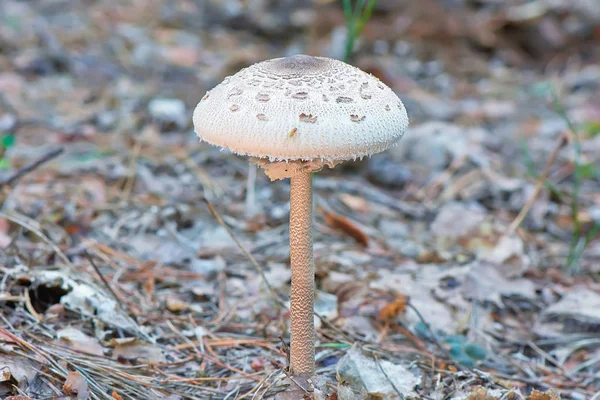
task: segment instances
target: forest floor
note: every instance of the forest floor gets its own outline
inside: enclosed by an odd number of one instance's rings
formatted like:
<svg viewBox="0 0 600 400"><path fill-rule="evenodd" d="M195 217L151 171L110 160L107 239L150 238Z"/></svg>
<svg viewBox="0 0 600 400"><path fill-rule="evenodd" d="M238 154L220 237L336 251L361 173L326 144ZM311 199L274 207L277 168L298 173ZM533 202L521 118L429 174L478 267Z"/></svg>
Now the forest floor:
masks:
<svg viewBox="0 0 600 400"><path fill-rule="evenodd" d="M289 182L270 182L260 169L256 176L254 208L246 206L248 160L198 142L191 125L191 112L206 91L241 68L264 59L300 53L342 58L345 36L343 10L338 2L323 0L288 2L195 1L2 1L0 10L0 399L256 399L273 396L286 386L289 311L275 297L288 295L290 280L288 237ZM323 171L315 176L315 256L317 287L317 373L326 380L325 398L396 398L445 399L600 399L600 84L600 17L590 1L554 2L387 1L381 0L350 61L392 87L404 101L412 124L398 146L374 157ZM256 269L263 268L272 291Z"/></svg>

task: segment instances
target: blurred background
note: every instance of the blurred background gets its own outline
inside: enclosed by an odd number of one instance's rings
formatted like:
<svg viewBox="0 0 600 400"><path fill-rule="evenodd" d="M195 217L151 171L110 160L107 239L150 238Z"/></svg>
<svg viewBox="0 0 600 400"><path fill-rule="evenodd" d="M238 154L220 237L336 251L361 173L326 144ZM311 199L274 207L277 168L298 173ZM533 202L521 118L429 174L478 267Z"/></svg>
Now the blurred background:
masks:
<svg viewBox="0 0 600 400"><path fill-rule="evenodd" d="M287 313L273 302L253 266L202 202L205 196L265 269L272 285L285 294L289 286L287 230L289 184L283 181L271 183L260 170L254 178L246 160L197 142L191 123L192 110L205 92L243 67L266 59L303 53L345 60L378 77L401 96L412 124L398 146L371 158L321 172L316 179L315 255L319 296L316 310L334 322L338 331L319 324L319 341L340 343L322 351L318 370L334 379L336 364L348 351L339 329L358 342L376 343L391 361L422 359L424 354L408 356L398 349L407 345L426 353L438 351L424 320L443 340L458 368L476 366L511 382L449 379L437 386L424 375L420 395L468 393L474 382L501 390L517 386L524 391L558 387L564 398L586 399L598 391L599 353L596 342L585 341L600 329L600 242L600 5L597 0L245 0L0 0L0 271L4 313L1 325L57 357L85 334L97 355L132 363L147 349L126 353L110 340L131 336L159 338L155 361L182 359L193 354L174 330L219 338L242 337L277 346L279 334L285 337ZM212 362L191 361L164 371L188 379L200 367L206 376L233 377L241 371L267 375L278 368L268 360L286 361L282 353L268 353L261 345L227 346L215 350L236 372ZM132 389L124 378L110 377L68 352L71 362L88 369L87 381L139 399L158 391L222 398L235 386L180 387ZM75 287L93 285L97 303L77 297ZM115 297L123 302L107 315L98 310ZM68 375L57 367L51 373L59 381ZM255 196L250 213L246 202L249 192ZM406 308L406 297L421 313ZM466 343L476 346L476 351L463 352ZM251 378L240 389L251 390ZM116 329L114 320L126 310Z"/></svg>

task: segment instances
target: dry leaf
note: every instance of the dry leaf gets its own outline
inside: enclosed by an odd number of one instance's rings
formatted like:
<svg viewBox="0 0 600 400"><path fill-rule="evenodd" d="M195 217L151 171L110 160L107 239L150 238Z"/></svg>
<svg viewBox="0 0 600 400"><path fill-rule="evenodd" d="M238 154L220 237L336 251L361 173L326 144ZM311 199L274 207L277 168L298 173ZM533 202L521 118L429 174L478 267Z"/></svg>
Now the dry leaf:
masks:
<svg viewBox="0 0 600 400"><path fill-rule="evenodd" d="M362 197L349 194L343 193L339 195L340 200L347 206L353 210L353 211L366 214L370 212L371 207L369 202Z"/></svg>
<svg viewBox="0 0 600 400"><path fill-rule="evenodd" d="M116 345L113 352L113 358L118 359L142 362L144 363L157 364L166 362L166 358L160 348L153 346L152 344L143 342L137 339L122 341L115 341Z"/></svg>
<svg viewBox="0 0 600 400"><path fill-rule="evenodd" d="M166 301L166 306L168 310L175 313L178 312L182 311L188 308L188 304L183 301L180 297L173 293L171 293L167 296Z"/></svg>
<svg viewBox="0 0 600 400"><path fill-rule="evenodd" d="M57 331L57 338L59 342L75 351L99 356L103 356L103 349L96 339L86 335L82 332L74 328L70 327Z"/></svg>
<svg viewBox="0 0 600 400"><path fill-rule="evenodd" d="M343 231L350 236L359 243L367 247L369 241L368 236L358 227L347 218L343 216L333 212L321 208L321 210L324 214L325 220L328 224L337 229Z"/></svg>
<svg viewBox="0 0 600 400"><path fill-rule="evenodd" d="M474 389L472 393L468 395L467 400L498 400L499 398L495 396L488 395L488 391L486 388L482 387L478 387Z"/></svg>
<svg viewBox="0 0 600 400"><path fill-rule="evenodd" d="M113 390L112 395L113 399L118 400L123 400L123 397L118 394L115 390Z"/></svg>
<svg viewBox="0 0 600 400"><path fill-rule="evenodd" d="M547 390L546 392L542 392L534 389L530 395L528 396L528 400L560 400L560 396L555 392L552 390Z"/></svg>
<svg viewBox="0 0 600 400"><path fill-rule="evenodd" d="M394 301L385 305L380 311L379 316L380 320L384 321L388 321L394 319L400 314L404 313L408 302L408 297L402 294L398 294Z"/></svg>
<svg viewBox="0 0 600 400"><path fill-rule="evenodd" d="M155 285L155 277L153 273L148 277L148 278L144 284L144 290L146 294L150 297L152 297L154 293Z"/></svg>
<svg viewBox="0 0 600 400"><path fill-rule="evenodd" d="M9 231L10 226L9 221L3 218L0 218L0 249L6 248L11 242L12 238L8 235Z"/></svg>
<svg viewBox="0 0 600 400"><path fill-rule="evenodd" d="M66 380L63 386L63 392L67 395L76 395L77 400L83 400L88 399L90 393L89 388L87 382L80 373L71 371L69 372Z"/></svg>

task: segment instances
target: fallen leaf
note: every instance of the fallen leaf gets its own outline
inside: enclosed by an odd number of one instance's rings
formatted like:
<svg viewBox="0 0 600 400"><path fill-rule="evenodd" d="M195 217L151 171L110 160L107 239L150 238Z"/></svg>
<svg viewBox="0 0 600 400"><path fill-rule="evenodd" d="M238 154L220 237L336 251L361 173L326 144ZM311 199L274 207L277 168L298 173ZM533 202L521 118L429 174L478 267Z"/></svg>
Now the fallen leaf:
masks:
<svg viewBox="0 0 600 400"><path fill-rule="evenodd" d="M0 397L14 392L14 387L18 386L19 382L12 374L10 370L5 369L0 372Z"/></svg>
<svg viewBox="0 0 600 400"><path fill-rule="evenodd" d="M157 364L166 362L166 358L161 349L149 343L143 342L137 339L117 342L113 352L113 358L118 359L132 361L136 361L144 363Z"/></svg>
<svg viewBox="0 0 600 400"><path fill-rule="evenodd" d="M74 328L70 327L57 331L57 340L68 347L75 351L99 356L103 356L103 348L96 339L86 335L82 332Z"/></svg>
<svg viewBox="0 0 600 400"><path fill-rule="evenodd" d="M123 397L118 394L115 390L113 390L112 395L110 395L114 398L112 399L119 400L123 400Z"/></svg>
<svg viewBox="0 0 600 400"><path fill-rule="evenodd" d="M500 398L495 396L491 395L488 395L488 389L487 389L483 387L476 387L468 396L466 400L497 400Z"/></svg>
<svg viewBox="0 0 600 400"><path fill-rule="evenodd" d="M87 382L80 373L72 371L69 372L66 380L63 386L63 392L67 395L76 395L77 400L84 400L88 398L90 393L89 388Z"/></svg>
<svg viewBox="0 0 600 400"><path fill-rule="evenodd" d="M597 331L600 326L600 317L598 310L600 307L600 294L597 293L584 287L575 287L569 292L562 299L543 310L539 316L534 326L534 332L543 337L562 337L569 335L589 334Z"/></svg>
<svg viewBox="0 0 600 400"><path fill-rule="evenodd" d="M536 289L535 285L532 281L525 279L506 279L499 267L486 263L473 262L471 265L463 287L463 292L466 297L483 302L495 303L498 307L503 307L503 298L514 297L532 301L536 298Z"/></svg>
<svg viewBox="0 0 600 400"><path fill-rule="evenodd" d="M95 285L91 285L76 279L60 271L41 270L31 274L33 289L41 288L53 290L61 290L68 293L60 297L60 303L70 309L76 310L85 315L96 318L106 323L117 326L127 330L135 330L136 326L134 321L122 312L116 301L109 297Z"/></svg>
<svg viewBox="0 0 600 400"><path fill-rule="evenodd" d="M552 390L547 390L546 392L542 392L534 389L530 395L528 396L528 400L560 400L560 396L555 392Z"/></svg>
<svg viewBox="0 0 600 400"><path fill-rule="evenodd" d="M15 388L19 388L24 389L28 387L35 378L38 373L38 369L36 366L34 361L23 357L12 354L0 354L0 398L15 394ZM3 345L7 345L5 341Z"/></svg>
<svg viewBox="0 0 600 400"><path fill-rule="evenodd" d="M368 201L361 197L345 193L342 193L339 197L343 203L354 211L366 214L370 212L371 205Z"/></svg>
<svg viewBox="0 0 600 400"><path fill-rule="evenodd" d="M322 207L321 210L323 212L326 222L333 227L344 232L350 236L360 244L364 246L368 246L369 238L363 231L347 218L331 211L326 210Z"/></svg>
<svg viewBox="0 0 600 400"><path fill-rule="evenodd" d="M168 310L175 313L178 312L182 311L188 308L189 307L187 303L183 301L180 297L173 293L171 293L167 296L166 301L166 306Z"/></svg>
<svg viewBox="0 0 600 400"><path fill-rule="evenodd" d="M381 308L379 315L380 320L384 321L388 321L394 319L400 314L404 313L408 302L408 297L402 294L398 294L392 302L387 304Z"/></svg>

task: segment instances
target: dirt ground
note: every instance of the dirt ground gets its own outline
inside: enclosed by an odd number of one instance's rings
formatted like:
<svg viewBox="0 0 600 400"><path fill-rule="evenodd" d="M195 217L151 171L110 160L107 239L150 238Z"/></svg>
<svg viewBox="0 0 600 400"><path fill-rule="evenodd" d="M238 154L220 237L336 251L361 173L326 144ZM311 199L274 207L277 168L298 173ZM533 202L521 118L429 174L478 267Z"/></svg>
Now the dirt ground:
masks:
<svg viewBox="0 0 600 400"><path fill-rule="evenodd" d="M207 90L240 69L261 60L300 53L342 58L346 37L341 1L205 0L160 1L156 0L1 0L0 15L0 399L256 399L274 397L291 384L286 378L289 313L286 304L290 281L288 236L289 182L271 182L259 168L253 183L248 160L199 142L191 125L191 111ZM398 146L376 156L320 172L315 178L315 260L317 287L317 373L325 380L315 398L348 399L600 399L600 93L600 9L594 0L551 1L499 0L380 0L349 61L393 87L406 106L411 125ZM247 203L247 187L254 187L255 203Z"/></svg>

